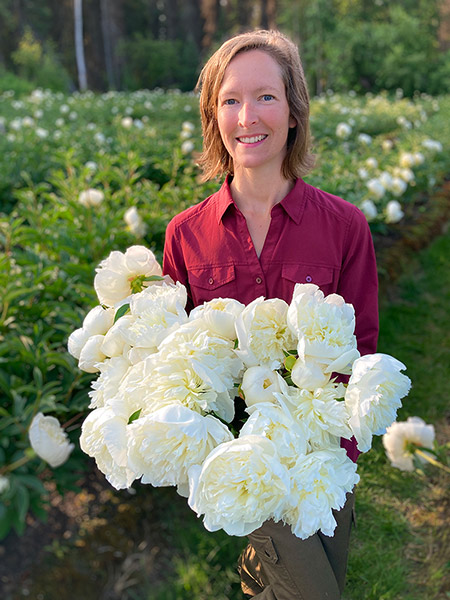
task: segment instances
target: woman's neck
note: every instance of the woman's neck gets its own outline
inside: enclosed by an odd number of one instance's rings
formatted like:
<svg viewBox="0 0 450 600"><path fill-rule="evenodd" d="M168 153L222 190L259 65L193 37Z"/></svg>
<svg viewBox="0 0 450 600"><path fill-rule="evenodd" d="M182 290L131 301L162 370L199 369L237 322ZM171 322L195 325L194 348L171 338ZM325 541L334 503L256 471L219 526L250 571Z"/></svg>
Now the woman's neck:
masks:
<svg viewBox="0 0 450 600"><path fill-rule="evenodd" d="M279 172L277 177L274 177L272 173L257 173L253 170L249 170L243 171L239 171L235 173L230 185L231 192L233 199L240 210L245 214L256 213L269 215L272 207L283 199L294 186L294 181L286 180Z"/></svg>

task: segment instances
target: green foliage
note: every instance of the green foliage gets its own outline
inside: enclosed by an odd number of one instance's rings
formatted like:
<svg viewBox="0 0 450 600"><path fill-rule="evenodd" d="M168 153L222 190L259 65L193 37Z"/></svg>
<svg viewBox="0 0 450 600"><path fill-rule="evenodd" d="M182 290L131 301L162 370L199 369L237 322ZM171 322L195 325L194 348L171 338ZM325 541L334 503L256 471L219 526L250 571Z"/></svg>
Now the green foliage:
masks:
<svg viewBox="0 0 450 600"><path fill-rule="evenodd" d="M199 56L193 43L179 40L157 40L150 38L146 35L137 33L132 39L122 43L121 52L126 58L124 72L124 88L133 90L143 88L151 89L157 87L169 88L176 87L184 91L192 90L196 85Z"/></svg>
<svg viewBox="0 0 450 600"><path fill-rule="evenodd" d="M17 97L28 95L32 92L35 87L33 83L9 71L4 70L0 68L0 94L7 92Z"/></svg>

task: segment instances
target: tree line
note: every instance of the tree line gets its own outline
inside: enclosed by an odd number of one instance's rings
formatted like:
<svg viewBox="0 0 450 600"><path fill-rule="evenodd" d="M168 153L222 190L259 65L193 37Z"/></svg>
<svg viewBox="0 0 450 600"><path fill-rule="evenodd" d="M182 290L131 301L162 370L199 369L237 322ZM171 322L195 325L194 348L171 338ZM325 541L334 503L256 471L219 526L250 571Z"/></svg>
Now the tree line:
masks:
<svg viewBox="0 0 450 600"><path fill-rule="evenodd" d="M210 53L231 34L255 28L280 28L298 43L312 92L320 93L330 88L335 90L354 89L359 92L401 88L409 95L416 90L437 93L450 91L450 0L0 0L0 19L3 25L0 40L0 88L2 73L13 73L43 87L71 90L88 88L95 90L176 87L186 91L193 88L201 66Z"/></svg>

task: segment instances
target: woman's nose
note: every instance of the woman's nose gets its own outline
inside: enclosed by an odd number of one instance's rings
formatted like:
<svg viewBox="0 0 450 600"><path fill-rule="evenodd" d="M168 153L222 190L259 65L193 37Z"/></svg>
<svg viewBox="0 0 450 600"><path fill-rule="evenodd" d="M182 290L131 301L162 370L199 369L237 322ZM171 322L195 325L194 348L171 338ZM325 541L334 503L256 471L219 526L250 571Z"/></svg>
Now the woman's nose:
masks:
<svg viewBox="0 0 450 600"><path fill-rule="evenodd" d="M239 117L239 126L244 127L248 127L253 124L257 122L257 114L252 104L248 102L244 102L241 106L238 117Z"/></svg>

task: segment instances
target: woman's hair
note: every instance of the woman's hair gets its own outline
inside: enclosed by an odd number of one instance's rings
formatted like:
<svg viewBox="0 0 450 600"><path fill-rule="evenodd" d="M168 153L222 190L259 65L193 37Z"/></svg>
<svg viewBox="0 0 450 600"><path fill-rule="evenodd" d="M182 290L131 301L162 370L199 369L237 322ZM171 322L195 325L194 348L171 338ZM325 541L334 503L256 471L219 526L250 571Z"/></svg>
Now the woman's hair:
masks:
<svg viewBox="0 0 450 600"><path fill-rule="evenodd" d="M290 113L296 122L296 126L289 129L287 144L287 152L282 164L282 174L287 179L293 179L305 175L313 166L314 158L310 151L309 106L309 94L298 50L294 43L278 31L257 30L257 31L240 34L226 41L209 59L200 74L196 87L200 92L200 109L203 137L203 151L198 161L203 170L202 180L206 181L215 177L233 173L233 160L224 145L218 128L217 115L218 96L223 80L226 68L237 54L254 50L260 50L266 52L277 62L280 67Z"/></svg>

